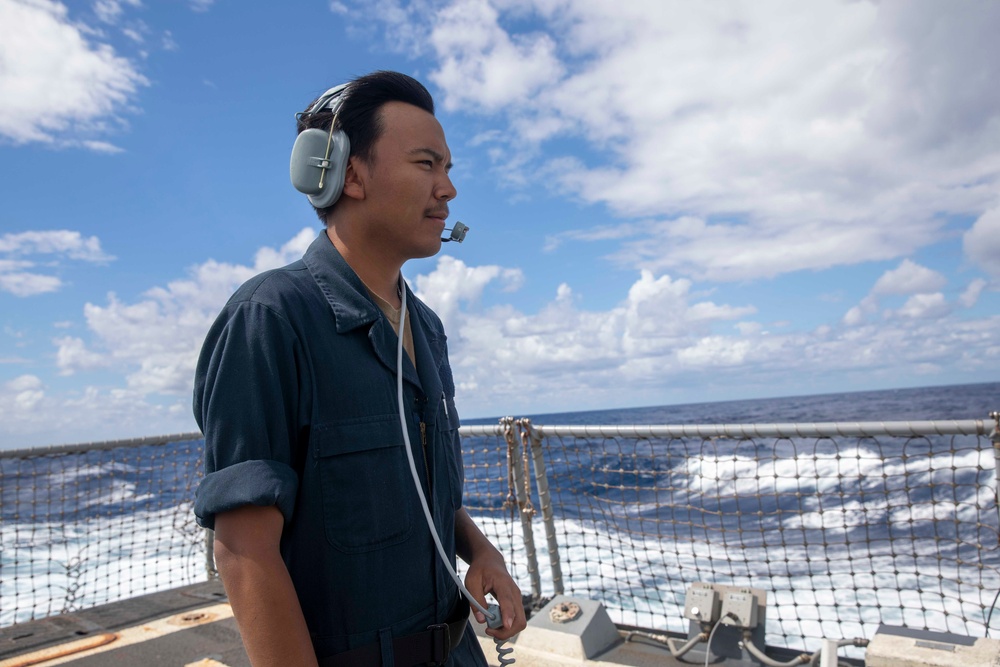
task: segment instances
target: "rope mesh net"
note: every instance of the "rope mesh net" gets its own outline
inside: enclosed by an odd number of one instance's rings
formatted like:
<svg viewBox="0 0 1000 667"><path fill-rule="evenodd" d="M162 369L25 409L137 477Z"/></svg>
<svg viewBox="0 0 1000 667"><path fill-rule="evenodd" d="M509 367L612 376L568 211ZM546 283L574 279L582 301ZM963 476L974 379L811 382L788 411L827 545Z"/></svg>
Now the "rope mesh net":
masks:
<svg viewBox="0 0 1000 667"><path fill-rule="evenodd" d="M194 489L202 473L203 442L198 438L152 444L86 447L70 452L38 450L38 454L0 457L0 627L86 608L205 580L204 531L195 523L192 511Z"/></svg>
<svg viewBox="0 0 1000 667"><path fill-rule="evenodd" d="M504 556L508 568L524 595L531 592L529 565L520 520L521 507L517 504L515 491L512 487L508 465L509 446L503 435L490 436L463 436L463 459L465 474L463 505L483 532ZM468 567L459 560L458 572L463 578ZM524 465L519 457L516 464Z"/></svg>
<svg viewBox="0 0 1000 667"><path fill-rule="evenodd" d="M566 594L602 600L616 623L684 633L689 626L683 615L685 590L697 581L762 588L767 594L766 640L769 645L816 651L822 638L872 637L881 623L982 637L1000 583L996 481L990 441L976 436L878 437L846 439L653 439L548 437L544 444Z"/></svg>
<svg viewBox="0 0 1000 667"><path fill-rule="evenodd" d="M761 588L767 592L766 641L773 646L816 651L822 638L872 637L880 623L982 636L1000 584L997 491L992 443L982 436L736 438L548 435L542 440L564 593L600 600L617 623L654 630L685 633L684 594L697 581ZM194 522L191 499L202 474L202 440L190 436L163 442L0 455L0 552L0 627L206 580L205 534ZM466 509L504 555L524 594L532 592L532 568L540 575L542 598L555 593L541 510L529 520L535 554L526 546L508 463L509 437L463 427ZM542 510L531 470L527 500ZM524 470L523 452L513 460ZM988 625L1000 627L1000 613Z"/></svg>

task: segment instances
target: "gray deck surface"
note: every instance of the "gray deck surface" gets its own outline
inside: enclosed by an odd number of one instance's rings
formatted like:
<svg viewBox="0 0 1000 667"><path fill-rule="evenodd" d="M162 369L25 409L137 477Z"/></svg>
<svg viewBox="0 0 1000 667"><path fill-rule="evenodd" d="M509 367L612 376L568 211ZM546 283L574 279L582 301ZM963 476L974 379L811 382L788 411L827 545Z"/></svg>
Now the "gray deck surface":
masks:
<svg viewBox="0 0 1000 667"><path fill-rule="evenodd" d="M226 601L221 583L214 581L162 592L0 629L0 663L46 648L111 632L116 632L166 617ZM85 652L79 656L59 663L79 667L100 667L114 665L150 667L178 667L207 658L213 658L230 667L250 667L234 619L229 618L177 630L169 634L89 655Z"/></svg>
<svg viewBox="0 0 1000 667"><path fill-rule="evenodd" d="M204 666L251 667L242 645L235 621L228 613L213 621L211 609L229 611L221 583L213 581L136 598L0 629L0 667L23 664L25 659L39 651L82 640L97 638L109 633L119 633L118 639L99 649L36 663L40 667L59 664L74 667L184 667L190 665ZM584 665L588 667L678 667L692 663L675 660L664 648L640 642L622 641L605 653L590 660L571 659L518 646L516 639L512 644L517 665L525 667ZM498 665L492 641L474 623L490 665ZM724 665L747 665L736 660L718 660L711 663L717 667ZM792 657L790 652L779 659Z"/></svg>

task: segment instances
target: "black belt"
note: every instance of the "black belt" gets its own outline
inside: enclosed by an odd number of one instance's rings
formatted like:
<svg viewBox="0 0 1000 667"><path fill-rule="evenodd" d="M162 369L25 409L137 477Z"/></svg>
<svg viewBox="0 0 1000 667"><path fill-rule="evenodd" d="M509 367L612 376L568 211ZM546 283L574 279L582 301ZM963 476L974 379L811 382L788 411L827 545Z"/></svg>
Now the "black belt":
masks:
<svg viewBox="0 0 1000 667"><path fill-rule="evenodd" d="M451 652L460 642L468 622L469 608L468 602L461 598L456 610L451 617L456 620L445 623L430 625L425 631L394 638L392 644L395 667L415 667L419 665L443 665L447 660ZM382 667L381 645L378 641L318 660L320 667Z"/></svg>

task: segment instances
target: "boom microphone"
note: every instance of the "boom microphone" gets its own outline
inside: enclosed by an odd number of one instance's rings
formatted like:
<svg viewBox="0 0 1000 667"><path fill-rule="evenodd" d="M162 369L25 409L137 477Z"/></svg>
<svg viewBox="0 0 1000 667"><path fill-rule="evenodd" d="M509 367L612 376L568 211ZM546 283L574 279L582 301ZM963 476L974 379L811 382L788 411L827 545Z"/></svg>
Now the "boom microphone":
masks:
<svg viewBox="0 0 1000 667"><path fill-rule="evenodd" d="M441 237L442 242L447 242L454 241L459 243L463 242L467 232L469 231L469 227L461 222L456 221L452 229L446 229L443 231L451 231L450 237Z"/></svg>

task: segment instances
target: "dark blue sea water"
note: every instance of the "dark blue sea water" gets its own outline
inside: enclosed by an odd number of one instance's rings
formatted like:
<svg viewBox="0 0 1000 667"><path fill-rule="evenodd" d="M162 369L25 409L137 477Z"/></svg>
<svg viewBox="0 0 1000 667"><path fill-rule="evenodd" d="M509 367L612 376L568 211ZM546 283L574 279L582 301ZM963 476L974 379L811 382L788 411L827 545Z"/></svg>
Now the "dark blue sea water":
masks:
<svg viewBox="0 0 1000 667"><path fill-rule="evenodd" d="M134 512L182 503L192 492L191 483L182 479L201 456L202 443L195 441L175 447L166 459L162 448L148 446L133 449L109 463L107 452L95 451L62 457L31 459L0 459L0 478L3 482L0 515L4 522L60 520L74 520L104 512L111 496L105 494L110 474L121 487L154 490L131 498L116 494L113 502ZM548 425L691 424L859 421L936 420L987 419L989 411L1000 411L1000 382L992 383L760 399L665 406L517 416L531 418L534 423ZM467 424L496 424L496 419L463 420ZM92 503L78 503L81 498L95 498ZM470 474L467 481L475 483L475 474ZM467 452L467 463L476 460Z"/></svg>
<svg viewBox="0 0 1000 667"><path fill-rule="evenodd" d="M601 424L692 424L863 421L945 420L987 419L990 411L1000 411L1000 382L988 383L784 397L577 412L517 416L531 418L533 422L546 425ZM469 424L493 424L497 419L463 420Z"/></svg>

